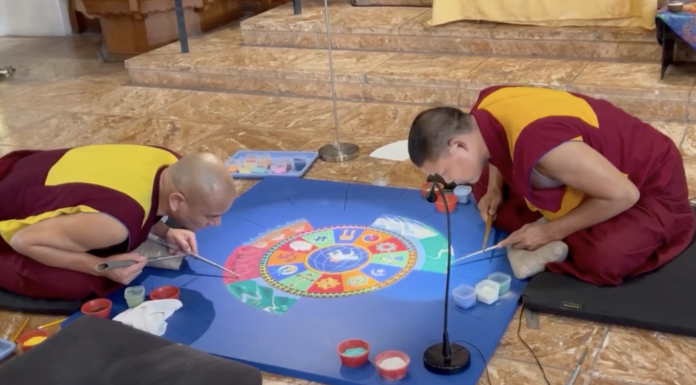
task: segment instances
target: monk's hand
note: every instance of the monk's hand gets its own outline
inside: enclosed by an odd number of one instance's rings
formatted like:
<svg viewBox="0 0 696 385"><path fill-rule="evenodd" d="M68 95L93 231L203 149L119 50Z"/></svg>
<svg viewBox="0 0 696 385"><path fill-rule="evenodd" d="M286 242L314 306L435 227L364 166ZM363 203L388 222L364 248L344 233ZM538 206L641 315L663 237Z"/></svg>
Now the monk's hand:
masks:
<svg viewBox="0 0 696 385"><path fill-rule="evenodd" d="M189 230L181 229L175 229L171 228L166 232L165 240L172 244L181 250L170 250L169 253L176 254L182 252L189 254L198 254L197 243L195 233Z"/></svg>
<svg viewBox="0 0 696 385"><path fill-rule="evenodd" d="M126 260L133 260L137 262L130 266L123 268L118 268L104 271L99 273L100 276L106 277L120 284L127 285L140 275L143 269L147 265L148 258L136 252L132 252L117 255L105 258L107 262L112 262Z"/></svg>
<svg viewBox="0 0 696 385"><path fill-rule="evenodd" d="M502 201L502 192L498 189L489 189L485 195L481 198L477 205L478 209L483 220L486 223L489 217L495 218L498 208Z"/></svg>
<svg viewBox="0 0 696 385"><path fill-rule="evenodd" d="M516 249L523 249L533 251L553 241L557 240L547 222L542 224L534 222L525 225L518 230L514 232L503 241L499 243L498 247L506 246L510 246Z"/></svg>

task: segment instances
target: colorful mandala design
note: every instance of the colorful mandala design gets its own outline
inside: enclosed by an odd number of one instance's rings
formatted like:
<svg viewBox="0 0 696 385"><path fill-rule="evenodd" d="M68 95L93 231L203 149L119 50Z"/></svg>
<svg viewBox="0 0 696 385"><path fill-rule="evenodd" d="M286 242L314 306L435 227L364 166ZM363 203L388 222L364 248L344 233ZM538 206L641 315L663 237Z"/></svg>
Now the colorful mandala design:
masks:
<svg viewBox="0 0 696 385"><path fill-rule="evenodd" d="M276 289L294 295L312 297L337 297L362 294L390 285L402 278L414 267L417 257L415 246L402 236L385 230L363 226L334 226L296 235L279 243L266 252L261 261L261 277Z"/></svg>
<svg viewBox="0 0 696 385"><path fill-rule="evenodd" d="M234 250L225 263L226 267L236 272L239 276L225 275L224 282L231 293L242 302L265 311L282 314L288 311L294 303L303 297L332 298L351 296L372 292L393 284L406 277L410 271L415 270L437 273L446 273L447 240L439 232L420 222L406 218L393 216L380 216L370 226L346 225L314 229L307 220L301 219L268 231Z"/></svg>

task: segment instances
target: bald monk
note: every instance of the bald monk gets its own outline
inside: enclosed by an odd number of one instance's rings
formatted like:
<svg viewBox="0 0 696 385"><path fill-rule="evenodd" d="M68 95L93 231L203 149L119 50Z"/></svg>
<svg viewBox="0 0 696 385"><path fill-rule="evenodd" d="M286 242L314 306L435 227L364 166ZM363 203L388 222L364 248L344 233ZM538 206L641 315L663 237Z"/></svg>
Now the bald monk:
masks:
<svg viewBox="0 0 696 385"><path fill-rule="evenodd" d="M140 274L147 261L146 257L133 252L152 232L188 252L197 252L196 238L193 232L209 226L219 225L222 216L231 206L236 196L234 183L223 162L211 154L195 154L182 157L172 151L158 147L134 145L91 145L77 148L43 151L17 151L0 158L0 232L0 288L29 297L48 299L77 300L95 296L103 296L123 285L127 285ZM102 261L136 260L133 266L98 273L94 267ZM186 229L171 229L160 220L167 215Z"/></svg>
<svg viewBox="0 0 696 385"><path fill-rule="evenodd" d="M484 89L469 114L454 108L434 108L423 112L416 117L410 130L408 148L412 162L428 174L439 174L448 182L472 184L482 217L494 216L496 227L512 234L499 245L508 246L509 258L522 253L527 262L533 261L546 246L555 245L543 263L550 272L570 275L596 285L618 285L626 279L654 270L678 256L691 242L696 226L693 210L690 206L683 162L679 151L671 139L654 128L606 101L568 92L540 88L499 86Z"/></svg>

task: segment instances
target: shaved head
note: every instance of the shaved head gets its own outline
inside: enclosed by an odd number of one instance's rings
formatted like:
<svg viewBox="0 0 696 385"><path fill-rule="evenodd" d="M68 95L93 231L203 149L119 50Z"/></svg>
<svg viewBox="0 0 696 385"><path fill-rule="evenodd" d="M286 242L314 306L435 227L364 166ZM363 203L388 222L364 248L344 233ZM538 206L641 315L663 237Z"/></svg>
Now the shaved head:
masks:
<svg viewBox="0 0 696 385"><path fill-rule="evenodd" d="M171 213L175 220L191 230L196 230L200 228L218 224L220 218L230 207L236 196L236 188L232 177L224 162L214 155L209 153L197 153L185 156L169 167L167 171L171 189L167 195Z"/></svg>

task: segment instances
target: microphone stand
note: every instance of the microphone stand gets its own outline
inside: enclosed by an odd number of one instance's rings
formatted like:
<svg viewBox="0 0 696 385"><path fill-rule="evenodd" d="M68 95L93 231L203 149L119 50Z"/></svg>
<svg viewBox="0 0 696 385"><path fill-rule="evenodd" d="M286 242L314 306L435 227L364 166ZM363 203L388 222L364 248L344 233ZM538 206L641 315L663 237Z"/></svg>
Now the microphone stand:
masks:
<svg viewBox="0 0 696 385"><path fill-rule="evenodd" d="M451 265L451 237L450 214L449 208L445 202L446 223L448 244L447 242L447 269L444 308L444 315L443 338L442 342L432 345L425 350L423 358L425 368L432 373L442 375L453 375L458 374L466 370L470 365L470 353L464 346L454 343L450 343L448 332L449 289L450 285ZM433 182L431 187L425 198L428 202L433 203L438 199L445 199L443 189L437 183ZM440 196L435 194L436 187Z"/></svg>

